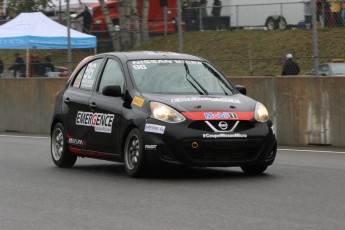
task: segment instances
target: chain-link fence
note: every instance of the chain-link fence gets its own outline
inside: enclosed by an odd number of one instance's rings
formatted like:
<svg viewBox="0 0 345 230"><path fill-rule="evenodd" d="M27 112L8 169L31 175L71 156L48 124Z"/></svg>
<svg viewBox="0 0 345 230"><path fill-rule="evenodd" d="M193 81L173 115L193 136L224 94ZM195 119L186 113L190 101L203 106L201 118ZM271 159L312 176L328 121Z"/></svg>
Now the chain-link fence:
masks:
<svg viewBox="0 0 345 230"><path fill-rule="evenodd" d="M213 62L227 75L280 75L287 54L292 54L295 60L300 66L300 74L308 73L315 67L315 63L329 62L335 59L345 59L345 41L343 37L345 30L344 24L345 14L342 1L312 0L224 0L183 0L179 2L175 0L162 1L158 0L133 0L121 2L128 5L118 5L119 1L107 2L110 18L113 24L110 30L116 33L110 33L98 5L90 5L89 7L93 14L92 24L89 32L97 37L97 52L121 51L134 49L171 51L188 53L204 57ZM54 51L34 51L40 56L51 53L59 66L66 66L65 51L59 51L56 55ZM72 66L76 66L82 57L92 54L92 50L73 50ZM82 31L82 18L74 19L72 21L72 28ZM71 9L71 14L77 15L84 9L83 8ZM6 60L7 51L4 56L7 63L12 61L13 53ZM120 24L120 12L125 14ZM178 28L182 28L180 34Z"/></svg>
<svg viewBox="0 0 345 230"><path fill-rule="evenodd" d="M183 35L179 45L179 52L191 52L206 57L217 64L226 74L237 75L282 75L282 67L287 54L292 54L300 67L300 74L310 73L317 63L330 62L336 59L341 59L345 57L345 42L343 38L345 14L342 1L318 1L314 2L306 0L302 1L290 1L286 0L270 1L259 0L251 1L222 0L221 17L216 17L213 12L216 7L212 6L216 0L198 7L193 7L197 1L192 2L192 6L185 3L182 7L182 20L185 24ZM313 24L313 14L315 18L315 28ZM190 16L193 9L194 16ZM197 49L192 46L199 46Z"/></svg>
<svg viewBox="0 0 345 230"><path fill-rule="evenodd" d="M173 0L168 1L167 7L161 6L161 1L155 0L149 0L149 17L147 30L134 30L129 27L117 27L117 40L119 44L123 44L124 34L130 34L127 46L119 45L115 50L142 49L178 51L202 56L212 61L226 74L237 75L280 75L287 54L292 54L300 66L300 74L310 73L317 63L329 62L335 59L345 58L345 43L343 36L345 29L343 21L345 14L342 7L342 1L329 1L323 0L314 2L307 0L273 0L269 1L261 0L232 0L214 1L194 0L177 2ZM109 41L110 37L108 31L94 31L98 38L98 52L113 51L114 49ZM145 33L150 35L148 44L143 38ZM181 23L181 35L178 34L179 16ZM315 26L314 28L312 17L315 12ZM140 20L142 12L138 11ZM134 44L145 44L138 47ZM176 9L181 8L180 14Z"/></svg>

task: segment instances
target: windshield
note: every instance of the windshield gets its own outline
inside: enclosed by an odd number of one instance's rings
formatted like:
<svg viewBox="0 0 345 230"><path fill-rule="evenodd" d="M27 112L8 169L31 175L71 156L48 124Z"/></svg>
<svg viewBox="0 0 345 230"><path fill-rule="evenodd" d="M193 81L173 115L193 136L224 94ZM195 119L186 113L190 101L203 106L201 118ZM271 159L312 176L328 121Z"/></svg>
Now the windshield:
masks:
<svg viewBox="0 0 345 230"><path fill-rule="evenodd" d="M128 63L132 78L135 84L140 91L146 93L175 94L188 94L211 95L232 95L233 88L221 74L207 62L180 60L137 60L128 62Z"/></svg>

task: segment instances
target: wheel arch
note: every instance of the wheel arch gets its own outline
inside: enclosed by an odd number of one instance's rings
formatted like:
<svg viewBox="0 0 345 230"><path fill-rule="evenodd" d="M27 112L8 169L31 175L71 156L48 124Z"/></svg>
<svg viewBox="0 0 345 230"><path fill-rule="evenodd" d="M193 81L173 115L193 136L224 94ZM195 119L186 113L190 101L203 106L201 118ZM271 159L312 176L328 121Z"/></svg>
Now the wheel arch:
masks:
<svg viewBox="0 0 345 230"><path fill-rule="evenodd" d="M122 151L120 151L121 155L120 153L122 160L124 157L124 149L126 140L128 136L132 129L133 130L134 128L138 128L136 129L140 130L136 125L132 124L130 124L130 125L126 127L126 128L123 132L121 136L121 141L120 139L121 146L118 148Z"/></svg>
<svg viewBox="0 0 345 230"><path fill-rule="evenodd" d="M51 135L56 124L61 123L62 125L62 121L61 120L56 118L57 119L53 119L51 123L50 131L50 135Z"/></svg>

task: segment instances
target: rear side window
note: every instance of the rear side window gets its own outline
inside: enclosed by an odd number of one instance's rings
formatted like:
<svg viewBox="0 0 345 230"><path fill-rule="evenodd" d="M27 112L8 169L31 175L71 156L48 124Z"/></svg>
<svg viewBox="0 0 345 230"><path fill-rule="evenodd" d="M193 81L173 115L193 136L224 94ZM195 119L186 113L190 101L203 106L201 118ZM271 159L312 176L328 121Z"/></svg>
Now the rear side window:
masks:
<svg viewBox="0 0 345 230"><path fill-rule="evenodd" d="M109 85L119 85L121 88L122 93L123 91L124 86L125 80L124 82L124 77L120 64L116 61L112 59L108 59L102 75L98 91L99 92L101 93L104 86Z"/></svg>
<svg viewBox="0 0 345 230"><path fill-rule="evenodd" d="M97 75L101 66L103 59L96 59L84 66L78 73L74 81L73 86L74 87L87 90L92 90L94 84L96 80Z"/></svg>

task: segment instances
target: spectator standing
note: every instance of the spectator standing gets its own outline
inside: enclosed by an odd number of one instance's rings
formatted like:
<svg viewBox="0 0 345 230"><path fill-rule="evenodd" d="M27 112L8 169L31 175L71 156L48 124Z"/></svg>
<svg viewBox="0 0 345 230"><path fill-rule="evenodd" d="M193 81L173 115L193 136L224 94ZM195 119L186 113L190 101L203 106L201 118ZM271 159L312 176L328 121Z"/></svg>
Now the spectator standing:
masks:
<svg viewBox="0 0 345 230"><path fill-rule="evenodd" d="M82 32L86 33L90 33L90 28L92 21L92 16L87 6L85 5L84 11L82 12L78 15L77 15L76 19L80 18L81 16L83 19L83 27Z"/></svg>
<svg viewBox="0 0 345 230"><path fill-rule="evenodd" d="M298 63L293 60L293 55L291 54L287 54L286 56L286 60L283 66L282 75L298 75L300 71L300 67L299 67Z"/></svg>
<svg viewBox="0 0 345 230"><path fill-rule="evenodd" d="M0 77L2 77L3 76L4 66L3 62L0 56Z"/></svg>
<svg viewBox="0 0 345 230"><path fill-rule="evenodd" d="M192 10L189 6L189 3L186 1L184 1L182 7L182 18L186 25L186 31L191 31L192 29L192 22L193 14Z"/></svg>
<svg viewBox="0 0 345 230"><path fill-rule="evenodd" d="M25 77L25 75L26 67L24 62L22 58L21 58L19 53L15 53L15 59L14 63L10 68L9 66L9 70L13 70L13 76L15 77L19 76L20 77Z"/></svg>
<svg viewBox="0 0 345 230"><path fill-rule="evenodd" d="M209 16L208 15L206 8L207 4L207 0L201 0L200 3L201 17L201 18L205 18Z"/></svg>
<svg viewBox="0 0 345 230"><path fill-rule="evenodd" d="M341 3L339 0L334 0L330 2L330 7L332 14L334 22L334 25L338 27L342 26L341 9L342 8Z"/></svg>
<svg viewBox="0 0 345 230"><path fill-rule="evenodd" d="M34 53L31 57L31 76L36 75L44 75L44 72L42 64L39 57L35 54Z"/></svg>
<svg viewBox="0 0 345 230"><path fill-rule="evenodd" d="M343 2L345 1L341 2L341 11L342 25L345 26L345 2Z"/></svg>
<svg viewBox="0 0 345 230"><path fill-rule="evenodd" d="M192 15L192 30L196 31L200 30L200 0L194 0L191 5Z"/></svg>
<svg viewBox="0 0 345 230"><path fill-rule="evenodd" d="M51 57L49 55L44 58L43 67L44 70L46 75L48 76L49 74L49 72L54 72L55 68L53 64L52 63Z"/></svg>
<svg viewBox="0 0 345 230"><path fill-rule="evenodd" d="M214 1L211 13L213 17L214 27L217 30L221 29L221 23L220 18L222 6L221 0L214 0Z"/></svg>

